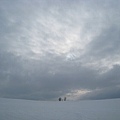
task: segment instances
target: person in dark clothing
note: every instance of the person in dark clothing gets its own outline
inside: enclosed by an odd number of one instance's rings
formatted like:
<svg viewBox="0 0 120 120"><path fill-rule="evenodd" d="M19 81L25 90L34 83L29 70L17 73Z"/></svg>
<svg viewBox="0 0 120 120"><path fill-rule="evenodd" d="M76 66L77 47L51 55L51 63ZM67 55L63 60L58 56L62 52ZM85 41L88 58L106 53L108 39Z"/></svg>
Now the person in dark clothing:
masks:
<svg viewBox="0 0 120 120"><path fill-rule="evenodd" d="M59 98L59 102L60 101L63 99Z"/></svg>
<svg viewBox="0 0 120 120"><path fill-rule="evenodd" d="M66 101L66 97L64 97L64 101Z"/></svg>

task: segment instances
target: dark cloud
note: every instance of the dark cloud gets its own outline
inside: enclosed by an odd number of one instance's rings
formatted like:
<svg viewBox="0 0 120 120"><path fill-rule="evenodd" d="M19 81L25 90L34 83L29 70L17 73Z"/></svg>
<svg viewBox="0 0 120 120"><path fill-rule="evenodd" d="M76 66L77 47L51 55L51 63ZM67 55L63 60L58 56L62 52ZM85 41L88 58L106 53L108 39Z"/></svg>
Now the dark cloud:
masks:
<svg viewBox="0 0 120 120"><path fill-rule="evenodd" d="M119 98L120 96L120 78L119 71L120 67L119 65L115 65L111 70L101 75L100 76L98 80L96 86L95 84L96 88L97 89L94 89L90 92L83 95L82 95L80 99L106 99L115 98Z"/></svg>
<svg viewBox="0 0 120 120"><path fill-rule="evenodd" d="M102 31L102 33L98 36L90 43L92 45L89 45L90 49L89 53L88 54L92 56L99 57L97 58L103 57L101 58L109 56L111 57L117 55L115 54L119 54L120 48L119 40L120 36L119 34L120 30L119 26L113 25L108 28Z"/></svg>
<svg viewBox="0 0 120 120"><path fill-rule="evenodd" d="M120 27L119 23L120 19L119 11L120 9L119 4L119 0L111 1L93 1L95 0L85 1L80 0L70 1L67 0L63 1L58 1L44 0L46 1L39 0L29 1L25 0L23 1L19 0L17 1L13 0L11 1L0 1L0 70L0 97L15 98L25 99L44 100L54 100L61 96L66 96L70 99L96 99L119 98L120 84L119 76L120 62L119 50L120 46L119 42L120 34L119 36Z"/></svg>
<svg viewBox="0 0 120 120"><path fill-rule="evenodd" d="M120 87L114 87L110 88L102 89L98 90L100 89L96 90L95 90L89 93L82 95L80 99L80 100L84 99L82 100L94 100L107 99L120 98Z"/></svg>

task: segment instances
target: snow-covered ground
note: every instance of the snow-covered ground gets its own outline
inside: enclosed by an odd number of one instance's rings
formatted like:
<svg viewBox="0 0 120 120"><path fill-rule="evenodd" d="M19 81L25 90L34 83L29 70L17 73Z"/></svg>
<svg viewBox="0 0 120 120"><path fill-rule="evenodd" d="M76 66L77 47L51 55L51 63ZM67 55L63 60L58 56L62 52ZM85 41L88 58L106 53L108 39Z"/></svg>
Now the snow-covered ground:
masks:
<svg viewBox="0 0 120 120"><path fill-rule="evenodd" d="M106 100L100 100L82 101L69 101L63 102L65 101L60 102L56 101L38 101L20 100L6 99L0 98L0 120L120 120L120 99Z"/></svg>

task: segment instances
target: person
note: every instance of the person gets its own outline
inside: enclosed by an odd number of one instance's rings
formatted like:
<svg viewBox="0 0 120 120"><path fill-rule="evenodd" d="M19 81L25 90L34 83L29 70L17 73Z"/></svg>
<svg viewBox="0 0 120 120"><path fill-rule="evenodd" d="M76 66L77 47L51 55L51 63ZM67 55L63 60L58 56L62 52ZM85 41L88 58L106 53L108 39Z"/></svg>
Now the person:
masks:
<svg viewBox="0 0 120 120"><path fill-rule="evenodd" d="M59 102L60 101L63 99L59 98Z"/></svg>
<svg viewBox="0 0 120 120"><path fill-rule="evenodd" d="M64 101L66 101L66 97L64 97Z"/></svg>

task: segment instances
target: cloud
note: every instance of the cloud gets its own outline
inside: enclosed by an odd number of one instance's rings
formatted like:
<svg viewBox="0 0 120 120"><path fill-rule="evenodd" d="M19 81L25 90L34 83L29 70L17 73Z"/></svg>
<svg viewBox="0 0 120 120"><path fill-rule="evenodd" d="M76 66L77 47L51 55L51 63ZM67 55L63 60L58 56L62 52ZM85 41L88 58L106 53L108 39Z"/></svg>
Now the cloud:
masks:
<svg viewBox="0 0 120 120"><path fill-rule="evenodd" d="M120 93L119 95L120 89L120 87L115 87L111 88L101 89L97 89L93 91L92 91L80 96L80 100L94 100L107 99L111 99L112 97L112 99L116 98L120 98Z"/></svg>
<svg viewBox="0 0 120 120"><path fill-rule="evenodd" d="M20 1L21 0L16 1L12 0L11 2L7 1L0 1L0 27L3 29L0 29L0 89L0 97L18 98L25 99L48 100L53 100L58 99L58 97L67 95L68 99L94 99L111 98L115 98L119 97L119 87L120 83L119 76L119 67L120 63L119 48L119 42L120 34L119 36L120 27L119 23L120 19L119 14L119 0L111 1L93 1L95 0L85 1L80 0L70 1L67 0L63 1L52 1L48 0L42 1L34 0L26 1L28 0ZM116 96L113 95L116 93Z"/></svg>

